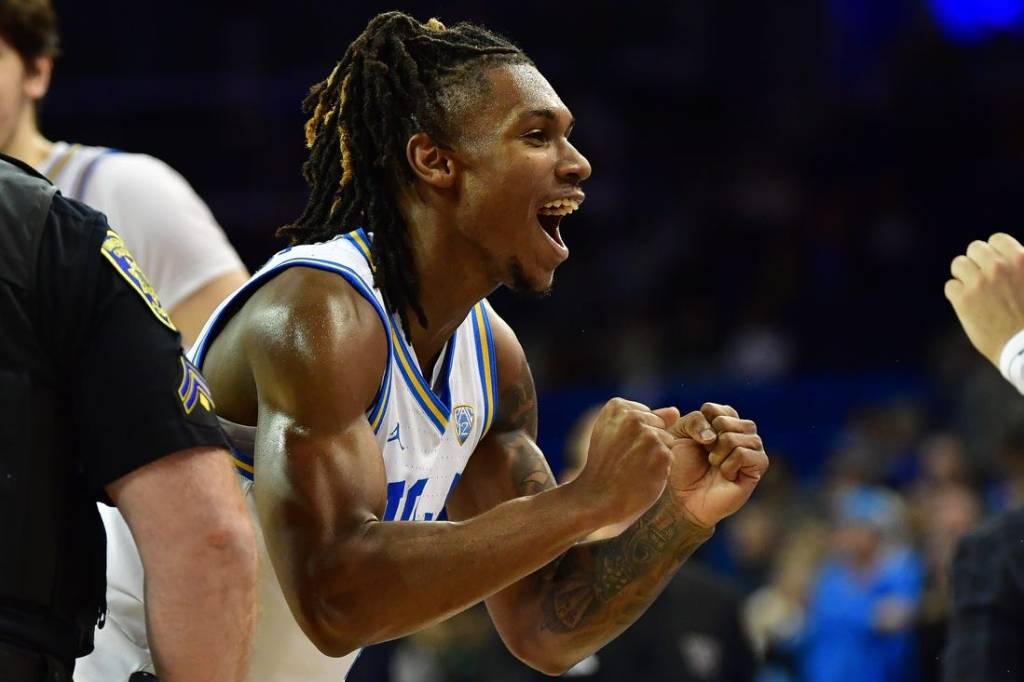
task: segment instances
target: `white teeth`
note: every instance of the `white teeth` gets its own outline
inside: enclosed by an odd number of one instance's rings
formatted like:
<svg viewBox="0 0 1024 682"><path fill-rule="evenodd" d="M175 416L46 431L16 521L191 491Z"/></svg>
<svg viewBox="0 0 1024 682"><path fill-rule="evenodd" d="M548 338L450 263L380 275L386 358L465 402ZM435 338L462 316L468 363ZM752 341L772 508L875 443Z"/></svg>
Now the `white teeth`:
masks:
<svg viewBox="0 0 1024 682"><path fill-rule="evenodd" d="M548 202L542 206L539 212L544 215L548 215L565 216L579 209L580 203L578 200L570 198L558 199Z"/></svg>

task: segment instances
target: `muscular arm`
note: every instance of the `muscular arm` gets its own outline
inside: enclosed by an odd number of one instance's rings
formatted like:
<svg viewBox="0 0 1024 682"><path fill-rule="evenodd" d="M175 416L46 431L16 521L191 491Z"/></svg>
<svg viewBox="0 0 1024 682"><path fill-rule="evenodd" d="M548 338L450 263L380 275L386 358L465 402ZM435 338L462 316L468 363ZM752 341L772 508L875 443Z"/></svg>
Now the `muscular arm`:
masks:
<svg viewBox="0 0 1024 682"><path fill-rule="evenodd" d="M595 514L573 485L495 504L485 512L459 522L381 522L386 504L386 479L381 453L363 412L376 392L386 361L386 341L374 308L334 275L296 268L268 283L247 305L259 310L245 336L259 396L255 488L259 516L277 577L299 625L321 651L337 657L365 645L405 635L458 612L537 571L594 529L610 522L604 510Z"/></svg>
<svg viewBox="0 0 1024 682"><path fill-rule="evenodd" d="M653 507L615 538L577 545L542 569L487 599L486 605L497 628L510 650L523 661L547 673L559 674L601 647L634 622L660 593L680 565L711 535L711 531L691 524L678 513L667 491ZM498 417L488 436L477 449L447 507L452 518L470 518L508 499L540 494L557 488L547 462L536 444L537 424L536 395L530 371L522 352L511 331L501 323L495 325L501 387Z"/></svg>

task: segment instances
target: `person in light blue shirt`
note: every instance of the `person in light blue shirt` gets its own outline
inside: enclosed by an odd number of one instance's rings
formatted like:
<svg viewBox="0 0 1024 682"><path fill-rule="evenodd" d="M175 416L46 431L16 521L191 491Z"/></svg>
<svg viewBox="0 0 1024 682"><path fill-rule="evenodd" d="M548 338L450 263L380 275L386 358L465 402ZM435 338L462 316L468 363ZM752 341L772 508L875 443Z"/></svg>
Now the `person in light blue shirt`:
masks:
<svg viewBox="0 0 1024 682"><path fill-rule="evenodd" d="M912 624L924 583L923 564L911 549L900 541L903 511L901 500L896 494L881 488L858 487L842 493L836 503L833 551L822 567L810 600L801 656L801 667L804 679L816 682L913 682L917 680Z"/></svg>

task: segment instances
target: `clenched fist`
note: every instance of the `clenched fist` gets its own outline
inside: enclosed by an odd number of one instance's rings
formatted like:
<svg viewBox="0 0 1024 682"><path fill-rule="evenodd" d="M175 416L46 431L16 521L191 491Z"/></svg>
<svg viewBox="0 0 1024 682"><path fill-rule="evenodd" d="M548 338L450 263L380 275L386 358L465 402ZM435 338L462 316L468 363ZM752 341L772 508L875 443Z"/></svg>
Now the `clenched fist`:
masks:
<svg viewBox="0 0 1024 682"><path fill-rule="evenodd" d="M945 285L945 293L968 337L977 350L998 368L1002 349L1009 339L1024 328L1024 246L1008 234L996 233L987 241L973 241L964 255L957 256L951 263L952 278Z"/></svg>
<svg viewBox="0 0 1024 682"><path fill-rule="evenodd" d="M672 466L668 486L677 507L698 525L710 528L722 519L736 512L748 499L769 466L769 461L754 421L739 418L737 411L729 406L706 402L700 410L685 415L669 427L668 431L675 439L670 447L672 455Z"/></svg>
<svg viewBox="0 0 1024 682"><path fill-rule="evenodd" d="M673 408L654 411L642 404L618 398L607 402L598 415L590 441L586 464L576 479L567 485L573 486L583 497L585 505L597 513L597 519L602 526L637 517L656 502L665 489L672 461L670 447L675 439L666 430L666 426L679 418L679 412Z"/></svg>

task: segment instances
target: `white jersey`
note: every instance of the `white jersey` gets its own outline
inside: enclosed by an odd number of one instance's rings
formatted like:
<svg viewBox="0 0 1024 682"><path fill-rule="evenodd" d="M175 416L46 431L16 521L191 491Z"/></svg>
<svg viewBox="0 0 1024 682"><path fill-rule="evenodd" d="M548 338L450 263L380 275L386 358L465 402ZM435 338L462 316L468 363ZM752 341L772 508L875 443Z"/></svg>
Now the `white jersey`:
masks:
<svg viewBox="0 0 1024 682"><path fill-rule="evenodd" d="M232 316L261 285L287 268L301 266L337 273L374 307L388 339L388 362L375 399L367 411L367 419L374 430L386 470L387 498L384 520L432 521L443 517L444 505L474 450L495 418L497 378L489 307L485 300L476 305L442 350L429 382L421 373L415 354L404 339L397 317L386 315L381 292L373 287L367 235L360 230L325 243L292 247L277 254L242 287L219 307L204 328L190 354L200 369L211 342ZM358 654L338 659L322 655L300 629L287 604L273 570L256 516L254 498L260 488L255 476L254 427L221 420L232 444L235 462L257 530L260 560L259 615L254 641L249 682L340 682L350 669ZM127 602L111 603L107 627L97 631L96 651L88 658L115 661L118 667L96 667L97 672L82 677L76 669L75 679L81 682L99 682L131 670L152 670L144 640L141 598L133 616L116 611ZM123 544L130 535L114 534L115 541ZM131 561L119 561L119 565L132 567Z"/></svg>
<svg viewBox="0 0 1024 682"><path fill-rule="evenodd" d="M166 309L170 310L217 277L232 271L242 271L244 267L209 209L182 176L160 160L144 154L123 153L112 149L57 142L38 170L55 184L64 196L80 201L105 214L111 226L121 235Z"/></svg>

